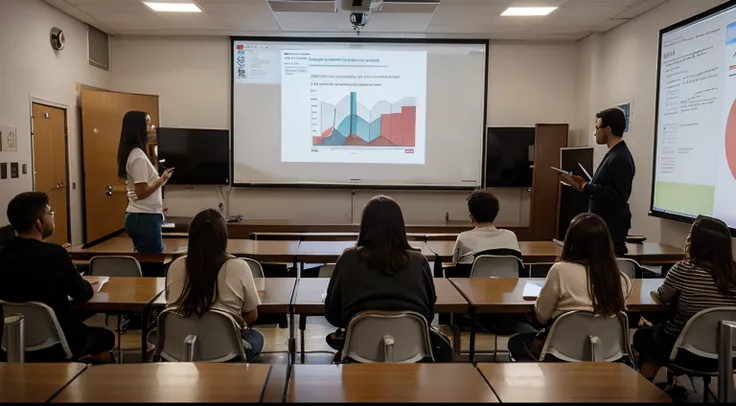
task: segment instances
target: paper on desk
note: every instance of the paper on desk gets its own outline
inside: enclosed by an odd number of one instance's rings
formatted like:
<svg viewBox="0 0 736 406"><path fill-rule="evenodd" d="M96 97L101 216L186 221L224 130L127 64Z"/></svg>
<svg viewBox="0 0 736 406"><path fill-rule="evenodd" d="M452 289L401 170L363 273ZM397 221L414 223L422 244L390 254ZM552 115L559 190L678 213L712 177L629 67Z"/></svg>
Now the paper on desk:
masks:
<svg viewBox="0 0 736 406"><path fill-rule="evenodd" d="M97 292L98 293L100 293L105 284L109 281L109 277L105 276L105 277L100 278L98 285Z"/></svg>
<svg viewBox="0 0 736 406"><path fill-rule="evenodd" d="M522 295L524 300L534 300L538 297L541 290L542 284L533 282L526 282L523 291Z"/></svg>

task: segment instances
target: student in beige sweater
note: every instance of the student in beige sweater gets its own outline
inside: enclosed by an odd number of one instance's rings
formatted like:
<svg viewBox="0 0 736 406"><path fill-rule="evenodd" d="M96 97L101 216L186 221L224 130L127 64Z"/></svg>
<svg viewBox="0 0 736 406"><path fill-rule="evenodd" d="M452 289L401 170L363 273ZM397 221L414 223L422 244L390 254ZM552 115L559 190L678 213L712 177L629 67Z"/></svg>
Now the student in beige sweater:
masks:
<svg viewBox="0 0 736 406"><path fill-rule="evenodd" d="M536 320L542 325L551 326L555 318L566 312L577 310L584 310L607 316L613 315L625 309L625 302L632 289L632 284L628 277L619 271L615 258L609 232L605 223L598 215L584 212L573 219L566 235L561 260L550 269L535 305ZM537 333L520 333L510 338L508 348L513 358L518 361L537 361L546 336L546 328Z"/></svg>

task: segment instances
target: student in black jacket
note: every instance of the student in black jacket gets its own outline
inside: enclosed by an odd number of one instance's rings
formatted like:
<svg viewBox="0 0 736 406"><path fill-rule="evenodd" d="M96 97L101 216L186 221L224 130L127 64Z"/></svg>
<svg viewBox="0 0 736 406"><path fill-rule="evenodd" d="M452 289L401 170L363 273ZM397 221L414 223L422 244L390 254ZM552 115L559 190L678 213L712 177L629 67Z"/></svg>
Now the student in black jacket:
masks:
<svg viewBox="0 0 736 406"><path fill-rule="evenodd" d="M43 303L52 308L73 354L74 360L85 359L91 362L111 362L112 358L110 352L116 343L113 332L104 328L89 327L82 323L82 318L72 311L69 297L76 301L85 302L91 299L94 294L92 286L79 275L66 249L58 245L42 242L54 233L54 213L49 205L48 196L42 192L26 192L15 197L8 205L7 215L11 225L3 228L0 234L3 238L0 242L0 300L11 302L26 302L35 301ZM56 360L63 355L59 348L51 348L30 353L27 359Z"/></svg>
<svg viewBox="0 0 736 406"><path fill-rule="evenodd" d="M622 138L626 127L626 119L622 110L612 107L597 114L597 121L594 132L596 143L600 145L607 145L609 150L600 164L593 177L589 182L580 176L574 175L572 186L589 196L590 200L589 211L603 218L609 229L614 246L614 251L617 256L623 256L628 252L625 242L626 237L631 226L631 213L628 201L632 191L632 185L635 174L635 165L631 152Z"/></svg>
<svg viewBox="0 0 736 406"><path fill-rule="evenodd" d="M356 247L347 249L339 258L328 286L325 301L325 314L328 322L342 329L346 329L351 319L358 313L369 310L384 311L414 311L424 316L429 324L433 320L436 297L431 268L423 255L412 248L407 241L404 222L400 207L395 201L385 196L376 196L367 203L363 211L358 242ZM443 355L446 348L444 339L435 329L430 329L430 336L433 342L433 351L436 361L445 361L436 347L442 346ZM342 349L341 330L328 336L328 342L336 349Z"/></svg>

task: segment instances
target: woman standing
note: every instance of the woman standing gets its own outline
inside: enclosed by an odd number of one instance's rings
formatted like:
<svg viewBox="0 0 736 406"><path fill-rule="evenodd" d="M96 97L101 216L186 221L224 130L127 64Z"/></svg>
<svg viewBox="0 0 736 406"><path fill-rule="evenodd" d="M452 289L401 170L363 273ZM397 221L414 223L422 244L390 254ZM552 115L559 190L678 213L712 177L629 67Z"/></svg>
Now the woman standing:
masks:
<svg viewBox="0 0 736 406"><path fill-rule="evenodd" d="M125 231L132 238L135 252L146 253L160 253L166 251L162 239L163 209L162 203L161 190L173 173L173 168L167 168L159 178L158 172L146 152L148 143L148 135L154 130L150 118L145 112L131 111L124 115L118 153L118 177L126 179L126 189L128 200L128 205L126 210Z"/></svg>

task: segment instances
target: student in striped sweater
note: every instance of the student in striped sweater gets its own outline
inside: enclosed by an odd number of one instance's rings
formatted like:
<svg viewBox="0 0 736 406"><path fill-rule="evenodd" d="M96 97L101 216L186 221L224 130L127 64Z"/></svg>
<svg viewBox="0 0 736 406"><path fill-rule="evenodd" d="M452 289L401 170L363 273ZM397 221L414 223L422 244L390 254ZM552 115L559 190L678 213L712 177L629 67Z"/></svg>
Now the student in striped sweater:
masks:
<svg viewBox="0 0 736 406"><path fill-rule="evenodd" d="M736 269L733 259L730 234L727 224L717 219L700 215L693 224L686 241L684 261L677 263L667 274L663 283L654 294L658 300L672 306L673 313L665 323L638 329L634 336L633 346L639 355L637 361L640 373L649 380L653 379L661 367L670 361L669 356L680 333L690 318L700 311L717 306L736 306ZM717 371L717 360L710 360L685 351L679 351L677 363L696 370Z"/></svg>

